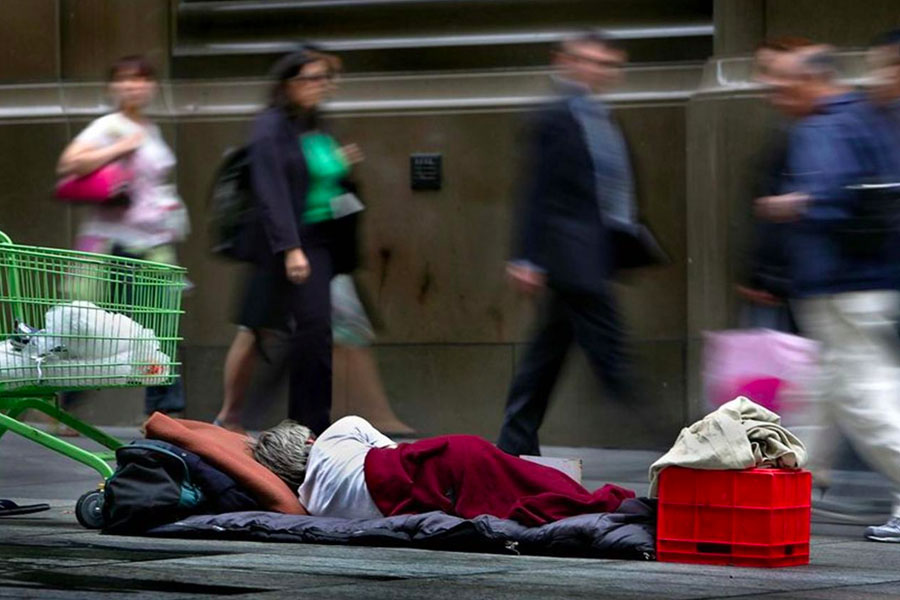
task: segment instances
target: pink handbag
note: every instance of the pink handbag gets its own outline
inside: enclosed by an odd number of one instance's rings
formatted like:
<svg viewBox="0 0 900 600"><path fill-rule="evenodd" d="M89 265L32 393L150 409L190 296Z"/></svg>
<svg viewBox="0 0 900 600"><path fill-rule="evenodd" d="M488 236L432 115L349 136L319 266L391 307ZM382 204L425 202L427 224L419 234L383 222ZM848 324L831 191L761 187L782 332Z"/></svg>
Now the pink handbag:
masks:
<svg viewBox="0 0 900 600"><path fill-rule="evenodd" d="M130 169L117 162L112 162L84 176L66 176L58 182L55 191L55 198L68 203L89 204L122 205L128 203L130 187L133 175Z"/></svg>
<svg viewBox="0 0 900 600"><path fill-rule="evenodd" d="M765 407L778 413L795 413L804 408L789 401L798 402L803 398L799 393L809 390L818 372L819 346L817 342L793 335L766 329L747 329L704 333L703 381L708 410L713 410L738 396L745 396Z"/></svg>

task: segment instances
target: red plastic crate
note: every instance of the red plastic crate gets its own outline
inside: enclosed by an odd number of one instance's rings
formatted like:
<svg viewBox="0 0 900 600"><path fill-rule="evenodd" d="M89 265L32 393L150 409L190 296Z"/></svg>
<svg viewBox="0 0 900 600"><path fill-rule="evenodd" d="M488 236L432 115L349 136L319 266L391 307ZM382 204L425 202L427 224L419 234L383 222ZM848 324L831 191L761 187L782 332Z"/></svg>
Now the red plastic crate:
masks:
<svg viewBox="0 0 900 600"><path fill-rule="evenodd" d="M658 491L657 555L658 561L762 567L777 567L809 564L809 555L811 500L811 474L807 471L757 468L740 471L712 471L670 467L661 472Z"/></svg>

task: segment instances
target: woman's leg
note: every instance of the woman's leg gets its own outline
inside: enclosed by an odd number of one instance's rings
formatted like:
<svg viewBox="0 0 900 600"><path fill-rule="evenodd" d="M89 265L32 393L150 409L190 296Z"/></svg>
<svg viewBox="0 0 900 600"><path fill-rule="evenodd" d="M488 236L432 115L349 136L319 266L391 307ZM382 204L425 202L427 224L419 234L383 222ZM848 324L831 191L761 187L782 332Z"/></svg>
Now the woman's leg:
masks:
<svg viewBox="0 0 900 600"><path fill-rule="evenodd" d="M318 435L330 425L330 413L332 397L332 342L331 319L330 282L333 273L333 265L331 251L326 245L305 247L304 251L310 264L310 277L302 284L290 287L291 310L295 326L290 355L289 406L288 417L307 426Z"/></svg>
<svg viewBox="0 0 900 600"><path fill-rule="evenodd" d="M377 429L389 435L408 435L414 433L413 429L401 421L393 411L385 392L373 354L370 347L374 340L374 329L359 296L354 279L348 275L336 275L331 282L332 321L335 373L332 415L334 419L347 415L357 415L366 419Z"/></svg>
<svg viewBox="0 0 900 600"><path fill-rule="evenodd" d="M287 326L287 297L289 289L283 273L283 262L274 258L269 262L252 265L245 275L242 295L235 320L239 327L226 356L223 375L223 404L214 421L227 429L243 432L244 405L257 361L260 357L269 360L265 344L272 339L275 330L285 330Z"/></svg>
<svg viewBox="0 0 900 600"><path fill-rule="evenodd" d="M223 382L224 386L223 403L221 408L216 417L216 421L227 429L238 430L242 429L242 419L244 403L256 362L256 339L253 331L240 326L227 354L224 367Z"/></svg>
<svg viewBox="0 0 900 600"><path fill-rule="evenodd" d="M367 420L377 429L388 435L409 435L416 431L399 419L392 409L383 386L378 368L369 346L341 346L346 365L346 390L347 396L346 407L347 413L361 416ZM335 346L336 351L339 346Z"/></svg>

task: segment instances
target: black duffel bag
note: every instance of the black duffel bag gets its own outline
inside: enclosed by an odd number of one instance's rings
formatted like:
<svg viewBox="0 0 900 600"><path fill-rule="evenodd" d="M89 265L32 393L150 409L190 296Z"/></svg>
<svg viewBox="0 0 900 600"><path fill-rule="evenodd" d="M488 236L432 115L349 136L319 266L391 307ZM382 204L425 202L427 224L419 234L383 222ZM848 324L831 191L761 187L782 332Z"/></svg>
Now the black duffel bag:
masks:
<svg viewBox="0 0 900 600"><path fill-rule="evenodd" d="M88 492L79 501L75 511L79 522L86 527L103 529L104 533L133 534L195 514L214 514L258 509L258 502L235 482L231 477L205 462L201 457L167 442L156 440L138 440L116 450L117 470L106 482L102 491Z"/></svg>
<svg viewBox="0 0 900 600"><path fill-rule="evenodd" d="M190 470L185 460L184 451L170 445L163 446L158 442L150 440L140 440L116 449L117 470L106 482L103 492L102 512L103 518L102 527L104 532L120 534L139 533L158 525L173 522L189 515L202 513L205 497L200 487L192 481Z"/></svg>

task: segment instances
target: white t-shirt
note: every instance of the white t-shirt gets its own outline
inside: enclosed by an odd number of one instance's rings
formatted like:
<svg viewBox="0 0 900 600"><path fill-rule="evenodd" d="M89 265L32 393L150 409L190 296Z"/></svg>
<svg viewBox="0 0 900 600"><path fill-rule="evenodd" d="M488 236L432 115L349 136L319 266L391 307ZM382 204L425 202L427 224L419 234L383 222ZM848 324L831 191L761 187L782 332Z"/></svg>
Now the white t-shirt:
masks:
<svg viewBox="0 0 900 600"><path fill-rule="evenodd" d="M176 163L175 156L163 139L158 127L150 122L138 123L117 112L99 118L92 122L76 137L76 141L98 148L106 147L125 137L142 131L144 135L142 145L124 162L133 170L134 176L130 192L130 203L127 208L115 207L92 207L91 213L82 223L79 233L83 236L106 238L129 248L147 248L182 240L187 234L187 214L182 202L169 182L170 174Z"/></svg>
<svg viewBox="0 0 900 600"><path fill-rule="evenodd" d="M366 486L364 471L365 457L370 449L395 446L394 442L378 431L363 418L355 416L347 416L334 423L316 439L310 451L305 478L298 491L299 499L311 515L350 518L377 518L383 516L374 503Z"/></svg>

